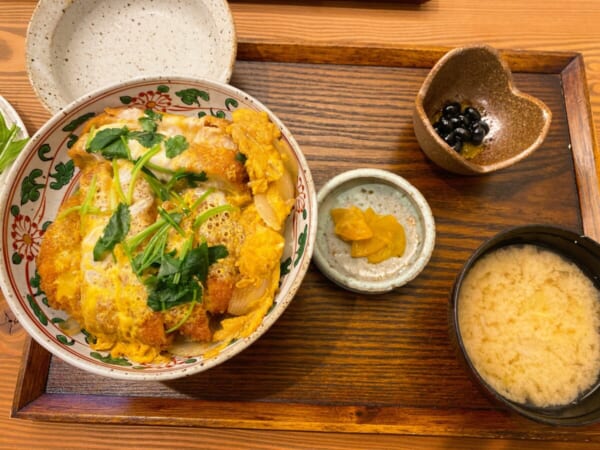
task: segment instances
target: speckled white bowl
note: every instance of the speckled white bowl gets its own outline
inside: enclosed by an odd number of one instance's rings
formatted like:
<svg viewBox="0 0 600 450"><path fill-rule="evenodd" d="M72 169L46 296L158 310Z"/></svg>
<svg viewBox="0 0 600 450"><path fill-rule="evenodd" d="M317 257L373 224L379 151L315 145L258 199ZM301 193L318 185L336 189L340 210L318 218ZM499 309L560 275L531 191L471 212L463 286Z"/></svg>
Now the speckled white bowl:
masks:
<svg viewBox="0 0 600 450"><path fill-rule="evenodd" d="M212 81L184 78L138 78L87 94L56 114L32 137L7 174L5 184L0 194L0 284L6 300L18 320L32 337L54 355L79 368L93 373L118 379L157 380L173 379L200 372L222 363L245 349L261 336L281 315L292 300L302 281L311 260L317 224L317 205L316 194L310 170L301 150L291 134L283 124L268 108L248 94L229 85ZM59 325L67 319L66 313L51 308L40 286L35 262L44 231L55 218L60 205L78 186L79 172L66 152L80 134L84 121L107 108L126 105L155 109L159 111L199 117L207 114L230 119L234 109L245 108L267 112L291 148L290 161L298 167L296 186L297 195L294 207L286 223L284 234L286 244L281 263L280 286L272 306L257 329L246 338L231 342L214 356L205 357L200 353L172 357L169 362L158 364L138 364L125 358L112 358L108 352L92 350L84 333L67 337Z"/></svg>
<svg viewBox="0 0 600 450"><path fill-rule="evenodd" d="M428 203L420 192L405 179L388 171L376 169L356 169L338 175L326 183L318 193L319 212L314 261L322 272L331 280L340 286L351 291L370 294L384 293L406 284L418 276L428 263L434 248L436 235L434 218ZM393 257L377 264L369 263L366 258L353 258L350 254L350 245L336 236L330 212L333 208L348 207L353 205L363 209L370 207L378 214L383 215L392 214L406 230L406 249L402 257Z"/></svg>
<svg viewBox="0 0 600 450"><path fill-rule="evenodd" d="M133 1L111 0L40 0L33 14L27 31L26 58L29 77L37 95L50 112L55 112L86 93L114 83L142 76L158 76L166 74L228 82L232 72L237 50L237 42L233 18L226 0L137 0Z"/></svg>

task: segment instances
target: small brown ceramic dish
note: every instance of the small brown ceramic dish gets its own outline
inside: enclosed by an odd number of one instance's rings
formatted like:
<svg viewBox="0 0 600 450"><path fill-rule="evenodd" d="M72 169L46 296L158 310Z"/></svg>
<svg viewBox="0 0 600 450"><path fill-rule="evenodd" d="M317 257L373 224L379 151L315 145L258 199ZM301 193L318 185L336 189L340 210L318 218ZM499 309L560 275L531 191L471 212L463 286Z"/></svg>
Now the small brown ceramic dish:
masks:
<svg viewBox="0 0 600 450"><path fill-rule="evenodd" d="M413 119L415 134L422 149L431 160L448 171L460 174L472 175L483 174L507 167L521 160L537 149L546 137L551 121L551 111L543 102L518 90L514 85L510 69L497 50L485 45L458 48L449 52L438 61L425 80L416 98ZM481 153L471 159L467 159L449 145L438 135L433 126L444 106L449 102L457 102L464 106L472 106L478 110L489 127L489 131L483 140Z"/></svg>

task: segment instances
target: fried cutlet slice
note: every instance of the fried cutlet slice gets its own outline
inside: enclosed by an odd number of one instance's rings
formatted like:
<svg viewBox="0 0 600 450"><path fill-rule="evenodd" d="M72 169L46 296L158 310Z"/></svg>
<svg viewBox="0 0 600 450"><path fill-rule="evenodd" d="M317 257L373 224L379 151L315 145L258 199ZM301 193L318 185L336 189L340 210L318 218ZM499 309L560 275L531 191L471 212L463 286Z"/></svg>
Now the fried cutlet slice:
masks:
<svg viewBox="0 0 600 450"><path fill-rule="evenodd" d="M155 121L157 127L155 133L163 136L161 151L154 155L150 162L172 172L180 170L198 174L204 172L210 180L218 184L220 188L230 191L249 193L247 173L239 157L237 146L227 131L229 121L208 115L201 118L164 113L160 113L160 118ZM142 126L139 119L147 118L145 111L139 108L128 107L126 108L107 108L105 112L89 120L80 138L69 151L69 155L75 162L78 167L101 159L99 155L85 151L88 140L88 133L101 131L106 128L119 128L126 127L129 131L142 132ZM166 156L165 141L176 136L184 136L188 146L186 150L173 157ZM129 134L126 138L133 161L149 150ZM165 177L164 173L158 172L156 176Z"/></svg>
<svg viewBox="0 0 600 450"><path fill-rule="evenodd" d="M80 216L78 212L69 213L67 212L80 204L81 192L77 192L66 201L59 209L57 219L47 228L40 246L40 251L36 259L37 270L40 277L40 286L46 295L50 306L55 309L64 310L81 325L82 319L80 305L80 295L81 273L79 264L81 243L80 224Z"/></svg>

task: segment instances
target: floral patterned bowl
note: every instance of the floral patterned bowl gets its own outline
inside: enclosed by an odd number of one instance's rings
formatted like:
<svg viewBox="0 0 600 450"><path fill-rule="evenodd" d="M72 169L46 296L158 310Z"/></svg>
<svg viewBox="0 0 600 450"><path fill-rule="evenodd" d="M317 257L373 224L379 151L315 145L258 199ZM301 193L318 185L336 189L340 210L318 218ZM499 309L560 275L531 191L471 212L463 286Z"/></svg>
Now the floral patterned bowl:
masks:
<svg viewBox="0 0 600 450"><path fill-rule="evenodd" d="M8 303L18 320L35 340L56 356L77 367L96 374L122 379L149 380L173 379L203 371L221 363L240 352L261 336L282 314L300 286L311 259L316 232L317 208L315 189L308 165L298 145L289 131L271 111L247 94L229 85L216 82L184 78L151 77L137 79L105 88L86 95L70 104L48 122L34 135L9 172L0 193L0 211L2 222L0 245L1 264L0 283ZM54 218L61 203L74 191L78 183L78 170L68 156L66 151L77 139L83 123L106 107L115 107L124 105L152 108L162 111L200 117L207 114L229 118L232 110L243 107L267 112L272 122L278 126L292 150L292 156L299 169L296 183L297 197L285 229L286 246L282 260L280 286L271 308L256 331L246 338L231 343L214 356L205 359L202 355L174 356L167 364L139 364L124 358L115 359L105 352L94 351L88 344L84 333L67 337L59 324L68 318L64 312L52 309L40 288L40 281L35 261L43 234Z"/></svg>

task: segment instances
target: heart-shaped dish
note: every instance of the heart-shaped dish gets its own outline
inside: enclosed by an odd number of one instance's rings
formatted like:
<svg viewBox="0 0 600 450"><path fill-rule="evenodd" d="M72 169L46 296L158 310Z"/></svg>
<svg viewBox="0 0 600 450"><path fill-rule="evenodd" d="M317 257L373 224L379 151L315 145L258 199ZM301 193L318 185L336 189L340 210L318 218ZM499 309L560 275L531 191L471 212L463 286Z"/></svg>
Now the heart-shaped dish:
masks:
<svg viewBox="0 0 600 450"><path fill-rule="evenodd" d="M507 167L523 159L537 149L545 139L550 125L552 113L542 101L520 91L515 87L510 69L497 50L486 45L477 45L451 50L438 61L425 80L416 98L413 117L414 131L421 148L431 160L446 170L459 174L474 175L483 174ZM443 107L450 102L457 102L464 106L472 106L478 110L489 127L489 131L483 140L481 152L471 159L467 159L449 145L438 135L433 125L438 118Z"/></svg>

